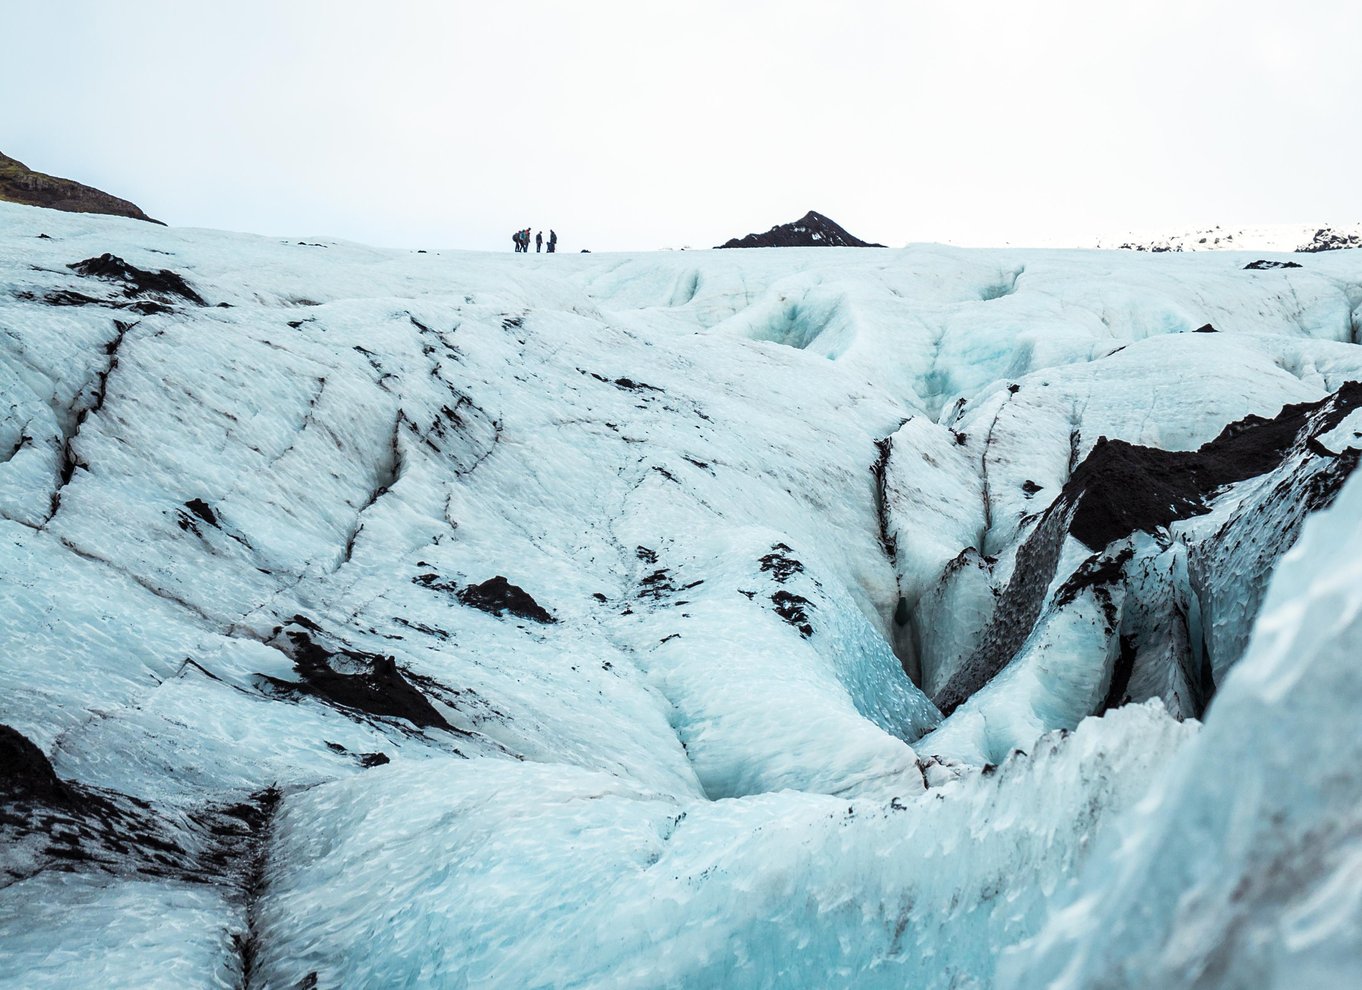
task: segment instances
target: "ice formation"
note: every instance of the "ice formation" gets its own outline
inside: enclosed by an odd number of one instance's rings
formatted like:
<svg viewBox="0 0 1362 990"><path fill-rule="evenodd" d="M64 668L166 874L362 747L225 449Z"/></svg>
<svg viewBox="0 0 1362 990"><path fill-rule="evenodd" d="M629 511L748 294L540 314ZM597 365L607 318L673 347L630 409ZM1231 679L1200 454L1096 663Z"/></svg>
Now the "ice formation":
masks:
<svg viewBox="0 0 1362 990"><path fill-rule="evenodd" d="M864 987L1337 986L1362 965L1358 732L1361 481L1348 482L1362 447L1362 257L1351 251L1282 257L920 247L535 256L400 251L179 229L0 206L0 987Z"/></svg>

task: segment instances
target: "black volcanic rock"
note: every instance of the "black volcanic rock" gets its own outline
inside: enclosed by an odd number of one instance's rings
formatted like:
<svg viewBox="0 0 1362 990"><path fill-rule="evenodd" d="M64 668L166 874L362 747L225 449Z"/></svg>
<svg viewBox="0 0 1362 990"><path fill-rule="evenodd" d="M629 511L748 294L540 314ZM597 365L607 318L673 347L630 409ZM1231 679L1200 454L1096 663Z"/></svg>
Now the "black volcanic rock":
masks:
<svg viewBox="0 0 1362 990"><path fill-rule="evenodd" d="M9 202L70 212L103 214L127 217L160 224L161 222L149 217L135 204L78 182L33 171L21 162L0 153L0 202Z"/></svg>
<svg viewBox="0 0 1362 990"><path fill-rule="evenodd" d="M24 798L52 803L65 803L71 794L57 776L45 754L26 737L8 725L0 724L0 798Z"/></svg>
<svg viewBox="0 0 1362 990"><path fill-rule="evenodd" d="M761 234L750 234L740 239L732 239L717 247L724 248L744 248L812 246L883 247L885 245L868 243L853 236L832 220L811 210L802 218L794 222L776 226Z"/></svg>
<svg viewBox="0 0 1362 990"><path fill-rule="evenodd" d="M531 597L524 589L510 583L505 577L499 575L480 584L470 586L458 592L457 597L464 604L490 613L499 617L506 611L513 615L546 624L554 624L557 620Z"/></svg>
<svg viewBox="0 0 1362 990"><path fill-rule="evenodd" d="M1354 233L1345 233L1327 227L1317 230L1311 241L1296 248L1296 253L1314 253L1334 250L1362 248L1362 237Z"/></svg>
<svg viewBox="0 0 1362 990"><path fill-rule="evenodd" d="M176 296L199 306L207 306L206 301L175 272L163 269L154 271L142 270L109 253L105 253L96 258L90 258L66 266L80 275L120 284L126 296L136 297L148 294L159 296Z"/></svg>
<svg viewBox="0 0 1362 990"><path fill-rule="evenodd" d="M1181 519L1210 511L1205 501L1215 489L1266 473L1277 467L1294 444L1310 449L1309 442L1341 423L1346 416L1362 406L1362 382L1345 382L1336 393L1316 402L1286 405L1270 420L1253 414L1227 426L1218 436L1194 451L1167 451L1101 437L1065 484L1062 497L1075 503L1069 532L1095 552L1138 530L1148 532Z"/></svg>
<svg viewBox="0 0 1362 990"><path fill-rule="evenodd" d="M454 729L419 689L404 676L392 657L351 649L341 645L329 648L318 641L316 625L302 616L295 616L290 629L284 629L284 650L292 657L300 682L288 682L262 674L265 680L284 692L307 694L329 704L375 716L406 719L416 726L450 730Z"/></svg>

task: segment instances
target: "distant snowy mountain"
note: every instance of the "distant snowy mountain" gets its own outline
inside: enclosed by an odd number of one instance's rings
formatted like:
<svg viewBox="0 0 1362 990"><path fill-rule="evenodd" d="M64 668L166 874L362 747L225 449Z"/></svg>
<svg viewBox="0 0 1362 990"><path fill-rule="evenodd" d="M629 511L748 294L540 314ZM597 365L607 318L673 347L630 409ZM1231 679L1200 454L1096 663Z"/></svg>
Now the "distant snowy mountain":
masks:
<svg viewBox="0 0 1362 990"><path fill-rule="evenodd" d="M0 978L0 988L726 987L731 988L1348 987L1362 962L1361 664L1362 253L1142 255L1105 251L911 249L535 255L392 251L187 230L0 205Z"/></svg>
<svg viewBox="0 0 1362 990"><path fill-rule="evenodd" d="M105 214L132 218L155 223L161 223L144 214L135 204L81 183L33 171L21 162L0 154L0 201L70 212Z"/></svg>
<svg viewBox="0 0 1362 990"><path fill-rule="evenodd" d="M1323 251L1362 247L1362 223L1342 227L1287 225L1229 228L1218 227L1173 235L1141 235L1131 234L1100 241L1097 247L1156 252L1173 252L1222 250L1314 253Z"/></svg>
<svg viewBox="0 0 1362 990"><path fill-rule="evenodd" d="M861 247L883 247L884 245L872 244L856 238L832 220L811 210L802 218L793 222L776 226L761 234L753 233L741 238L734 238L717 247L724 248L744 248L820 246Z"/></svg>

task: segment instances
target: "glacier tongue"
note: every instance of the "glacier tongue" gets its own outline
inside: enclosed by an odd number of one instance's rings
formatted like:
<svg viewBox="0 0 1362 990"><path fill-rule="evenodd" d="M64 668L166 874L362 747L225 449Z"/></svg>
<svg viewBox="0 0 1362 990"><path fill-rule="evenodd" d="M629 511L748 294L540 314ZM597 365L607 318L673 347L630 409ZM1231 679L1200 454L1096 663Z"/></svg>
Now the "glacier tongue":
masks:
<svg viewBox="0 0 1362 990"><path fill-rule="evenodd" d="M1354 340L1362 261L1346 251L1310 256L1298 270L1244 271L1245 257L938 248L549 256L398 252L175 229L0 205L0 817L0 987L839 986L1236 985L1251 971L1325 978L1358 965L1353 776L1350 570L1362 353Z"/></svg>

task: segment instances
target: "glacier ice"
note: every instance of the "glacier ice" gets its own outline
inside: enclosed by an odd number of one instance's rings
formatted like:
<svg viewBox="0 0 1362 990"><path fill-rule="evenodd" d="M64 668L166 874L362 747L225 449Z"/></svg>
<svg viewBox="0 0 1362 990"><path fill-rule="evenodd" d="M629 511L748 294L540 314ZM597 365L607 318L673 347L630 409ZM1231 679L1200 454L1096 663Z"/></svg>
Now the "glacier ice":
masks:
<svg viewBox="0 0 1362 990"><path fill-rule="evenodd" d="M273 873L260 927L267 985L288 986L316 971L322 984L397 985L419 973L418 983L550 987L945 985L981 976L999 948L1027 935L1102 826L1128 809L1194 732L1154 707L1130 706L1103 726L1092 719L1067 738L1048 736L990 776L975 770L922 796L888 787L850 799L788 790L740 800L678 801L599 773L471 760L450 768L423 762L313 789L281 813L273 853L288 865ZM379 921L372 910L373 890L382 890L395 909ZM318 936L333 925L360 936L342 943ZM1035 813L1036 789L1050 795L1046 814Z"/></svg>
<svg viewBox="0 0 1362 990"><path fill-rule="evenodd" d="M1362 261L1347 251L1312 255L1296 270L1244 271L1259 256L1082 251L793 249L648 255L498 256L298 243L0 206L0 726L0 987L230 987L943 987L1331 985L1358 966L1355 605L1362 351L1355 341Z"/></svg>
<svg viewBox="0 0 1362 990"><path fill-rule="evenodd" d="M1349 985L1362 951L1362 804L1362 748L1354 721L1362 679L1356 659L1362 628L1362 529L1362 478L1349 483L1333 506L1312 517L1273 577L1246 655L1217 694L1202 730L1093 859L1069 902L1053 913L1039 936L1007 954L1002 987L1178 987L1209 986L1316 987Z"/></svg>

